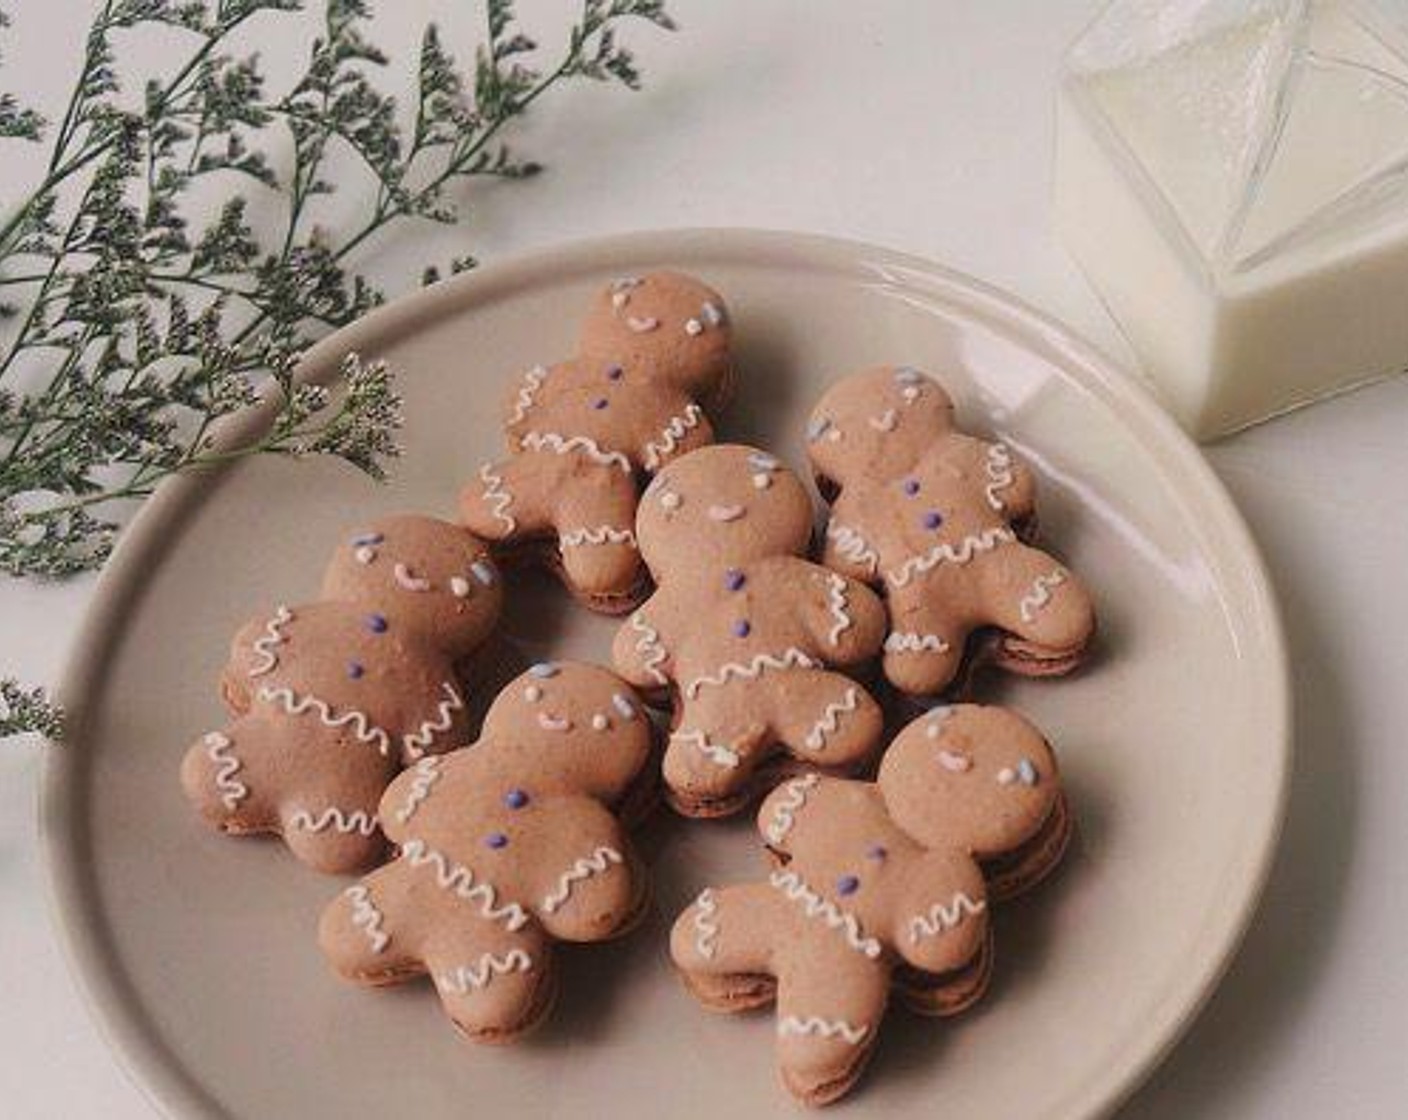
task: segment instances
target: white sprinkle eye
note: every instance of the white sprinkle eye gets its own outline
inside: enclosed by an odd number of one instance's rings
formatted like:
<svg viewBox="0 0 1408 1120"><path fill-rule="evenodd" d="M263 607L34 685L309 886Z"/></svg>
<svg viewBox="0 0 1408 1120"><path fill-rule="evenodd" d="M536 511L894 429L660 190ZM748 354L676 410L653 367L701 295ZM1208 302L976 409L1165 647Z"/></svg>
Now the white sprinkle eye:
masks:
<svg viewBox="0 0 1408 1120"><path fill-rule="evenodd" d="M535 703L541 700L543 696L543 690L537 685L529 685L524 690L523 696L526 701L531 703Z"/></svg>
<svg viewBox="0 0 1408 1120"><path fill-rule="evenodd" d="M680 495L673 491L666 491L660 495L660 503L663 508L667 510L672 511L679 509L682 504L682 499Z"/></svg>
<svg viewBox="0 0 1408 1120"><path fill-rule="evenodd" d="M762 490L769 488L772 481L770 474L766 473L757 473L752 476L752 483L755 489Z"/></svg>
<svg viewBox="0 0 1408 1120"><path fill-rule="evenodd" d="M1013 784L1016 780L1017 776L1014 770L1005 766L1000 770L996 776L998 783L1005 786Z"/></svg>
<svg viewBox="0 0 1408 1120"><path fill-rule="evenodd" d="M697 319L691 318L685 321L685 330L688 335L693 336L697 336L702 333L704 329L703 324Z"/></svg>
<svg viewBox="0 0 1408 1120"><path fill-rule="evenodd" d="M354 550L354 557L357 562L364 565L369 565L377 558L377 552L372 546L360 546Z"/></svg>
<svg viewBox="0 0 1408 1120"><path fill-rule="evenodd" d="M907 385L901 390L901 395L906 402L914 402L920 395L920 389L914 385Z"/></svg>
<svg viewBox="0 0 1408 1120"><path fill-rule="evenodd" d="M598 713L592 716L591 724L592 728L597 731L604 731L608 729L609 725L609 720L604 714Z"/></svg>
<svg viewBox="0 0 1408 1120"><path fill-rule="evenodd" d="M469 596L471 587L467 580L459 576L453 576L449 581L449 586L453 595L458 598L465 598Z"/></svg>

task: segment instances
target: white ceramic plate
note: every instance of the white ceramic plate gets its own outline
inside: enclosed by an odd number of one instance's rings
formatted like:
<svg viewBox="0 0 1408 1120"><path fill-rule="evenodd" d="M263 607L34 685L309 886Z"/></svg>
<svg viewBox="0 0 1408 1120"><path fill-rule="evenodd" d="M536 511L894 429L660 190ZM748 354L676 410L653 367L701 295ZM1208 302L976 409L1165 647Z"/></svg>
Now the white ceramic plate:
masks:
<svg viewBox="0 0 1408 1120"><path fill-rule="evenodd" d="M391 304L313 350L306 373L326 377L349 348L391 360L408 401L407 455L383 488L338 465L259 461L169 486L141 513L109 566L62 692L74 716L72 743L49 754L42 819L57 910L78 975L108 1036L161 1109L187 1117L765 1116L787 1109L773 1069L771 1014L732 1019L703 1013L675 981L663 938L672 917L704 884L761 873L748 824L654 823L645 839L658 884L652 921L623 943L565 953L563 996L545 1029L513 1049L475 1048L453 1034L426 984L368 993L334 980L313 942L316 915L341 884L298 865L275 843L221 838L198 824L181 797L176 766L186 744L221 718L214 682L231 632L261 606L312 595L325 556L349 524L397 508L450 513L458 483L501 445L493 408L505 379L528 364L566 355L587 293L612 276L668 264L699 274L726 293L737 326L741 391L721 425L724 437L762 444L799 467L802 416L829 380L870 362L908 362L942 374L970 427L995 430L1023 451L1044 476L1043 533L1097 592L1102 630L1096 661L1078 678L986 686L983 697L1015 704L1034 716L1058 745L1080 831L1064 870L1037 894L998 913L995 982L981 1007L953 1022L892 1013L870 1074L843 1109L859 1115L1073 1119L1110 1111L1161 1058L1212 990L1248 921L1271 857L1282 813L1289 752L1285 653L1266 577L1244 525L1196 451L1127 377L1062 329L1006 297L919 260L858 245L769 232L703 231L612 238L492 266ZM546 582L521 583L505 631L528 654L606 658L613 622L589 616Z"/></svg>

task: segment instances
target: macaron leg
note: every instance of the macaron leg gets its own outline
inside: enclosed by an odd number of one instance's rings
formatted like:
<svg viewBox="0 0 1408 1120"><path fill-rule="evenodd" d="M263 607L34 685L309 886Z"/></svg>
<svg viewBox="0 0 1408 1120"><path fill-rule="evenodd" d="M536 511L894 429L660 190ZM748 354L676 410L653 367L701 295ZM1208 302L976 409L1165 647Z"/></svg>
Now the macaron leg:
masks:
<svg viewBox="0 0 1408 1120"><path fill-rule="evenodd" d="M911 695L938 694L954 680L962 664L969 627L952 609L949 591L930 576L919 576L906 586L889 590L890 630L884 644L883 666L885 675L899 690Z"/></svg>
<svg viewBox="0 0 1408 1120"><path fill-rule="evenodd" d="M782 1080L791 1093L803 1103L814 1106L829 1103L845 1095L856 1082L875 1045L886 1008L890 984L888 964L866 959L843 945L834 950L828 945L819 952L795 952L788 956L779 971L777 1001L777 1053Z"/></svg>
<svg viewBox="0 0 1408 1120"><path fill-rule="evenodd" d="M773 719L779 738L795 758L829 769L853 769L868 760L879 746L883 732L883 716L879 706L864 687L840 673L820 670L798 669L773 677Z"/></svg>
<svg viewBox="0 0 1408 1120"><path fill-rule="evenodd" d="M557 544L564 578L576 593L589 598L629 598L643 582L643 569L633 530L638 498L635 478L614 465L602 465L576 455L554 491L551 518L557 533Z"/></svg>
<svg viewBox="0 0 1408 1120"><path fill-rule="evenodd" d="M245 716L221 729L207 732L188 748L179 770L186 797L210 826L233 835L277 831L279 790L276 768L269 763L282 749L281 735L288 729L280 722L263 716Z"/></svg>
<svg viewBox="0 0 1408 1120"><path fill-rule="evenodd" d="M770 732L766 724L757 719L741 688L727 695L723 689L708 692L695 699L682 699L678 725L670 735L663 760L662 771L669 799L677 810L689 816L723 816L740 809L750 794L750 783L756 763L765 751Z"/></svg>
<svg viewBox="0 0 1408 1120"><path fill-rule="evenodd" d="M723 1012L738 1012L772 1003L776 986L772 974L773 944L784 938L789 924L778 892L761 882L705 889L678 917L671 932L670 954L687 988L706 1008Z"/></svg>
<svg viewBox="0 0 1408 1120"><path fill-rule="evenodd" d="M324 909L318 925L318 943L335 972L346 980L363 985L378 986L400 982L423 972L418 941L412 929L404 927L398 902L404 898L408 868L394 861L365 876L339 893Z"/></svg>
<svg viewBox="0 0 1408 1120"><path fill-rule="evenodd" d="M555 994L555 980L549 946L541 935L529 927L515 932L465 909L463 920L440 928L426 946L425 965L445 1011L459 1031L472 1041L494 1044L509 1043L536 1026L549 1011Z"/></svg>
<svg viewBox="0 0 1408 1120"><path fill-rule="evenodd" d="M1039 674L1065 672L1075 667L1095 631L1095 617L1091 596L1078 578L1050 555L1035 548L1017 544L1004 552L1005 563L989 565L982 573L982 590L991 623L1009 634L998 651L1000 664L1012 671Z"/></svg>

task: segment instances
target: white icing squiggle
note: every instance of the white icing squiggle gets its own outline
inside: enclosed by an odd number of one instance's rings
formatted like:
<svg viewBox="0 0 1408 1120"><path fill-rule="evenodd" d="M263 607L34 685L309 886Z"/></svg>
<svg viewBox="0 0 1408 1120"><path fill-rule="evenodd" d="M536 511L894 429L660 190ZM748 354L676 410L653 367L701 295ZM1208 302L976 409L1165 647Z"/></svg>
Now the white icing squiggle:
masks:
<svg viewBox="0 0 1408 1120"><path fill-rule="evenodd" d="M352 922L353 926L362 930L370 944L374 953L382 953L391 937L382 930L383 915L371 900L370 893L365 885L357 884L346 889L345 893L353 903Z"/></svg>
<svg viewBox="0 0 1408 1120"><path fill-rule="evenodd" d="M814 773L808 773L785 783L783 787L785 794L775 802L772 816L764 831L768 840L775 844L781 843L795 826L795 815L805 804L807 793L819 783L819 777Z"/></svg>
<svg viewBox="0 0 1408 1120"><path fill-rule="evenodd" d="M854 712L858 706L858 689L851 687L846 690L843 700L838 703L828 703L825 708L821 717L804 738L804 744L807 749L818 752L825 746L827 737L839 731L840 717L844 714Z"/></svg>
<svg viewBox="0 0 1408 1120"><path fill-rule="evenodd" d="M489 505L492 516L504 524L507 532L515 532L517 525L516 519L508 512L513 502L513 496L504 486L502 476L492 470L490 463L481 464L479 475L481 480L485 485L482 495L483 500Z"/></svg>
<svg viewBox="0 0 1408 1120"><path fill-rule="evenodd" d="M416 763L405 803L396 813L396 819L402 823L408 822L422 802L428 798L432 787L441 775L439 756L430 756L421 759Z"/></svg>
<svg viewBox="0 0 1408 1120"><path fill-rule="evenodd" d="M316 818L306 810L301 809L296 811L291 815L289 823L291 827L310 832L319 833L331 827L337 832L348 835L355 832L365 837L371 836L378 828L378 820L361 810L354 810L348 813L335 806L328 806Z"/></svg>
<svg viewBox="0 0 1408 1120"><path fill-rule="evenodd" d="M533 450L547 450L555 454L564 455L579 450L592 460L603 465L615 465L628 475L632 473L630 462L624 454L614 451L607 452L594 440L587 436L577 435L565 437L558 433L529 431L519 440L523 447Z"/></svg>
<svg viewBox="0 0 1408 1120"><path fill-rule="evenodd" d="M649 625L645 620L643 611L638 610L631 615L630 627L641 635L635 645L635 650L642 656L642 666L647 675L657 684L664 685L668 683L668 677L658 668L667 658L668 654L660 638L658 631Z"/></svg>
<svg viewBox="0 0 1408 1120"><path fill-rule="evenodd" d="M645 467L649 470L654 470L660 466L664 457L673 453L688 430L697 427L703 416L702 408L694 403L689 403L683 413L670 418L657 441L653 439L646 443L643 459Z"/></svg>
<svg viewBox="0 0 1408 1120"><path fill-rule="evenodd" d="M314 713L323 725L332 728L350 726L358 742L373 744L384 758L390 755L390 737L386 731L372 723L366 713L354 709L338 714L322 699L311 694L300 696L290 688L262 686L257 693L261 699L278 704L289 715L297 716L310 712Z"/></svg>
<svg viewBox="0 0 1408 1120"><path fill-rule="evenodd" d="M402 855L412 867L428 864L433 866L439 886L477 905L482 916L486 919L503 922L509 931L518 931L528 922L528 915L517 903L509 902L501 906L497 904L497 892L491 884L476 882L473 871L466 866L449 861L442 853L429 847L419 839L413 839L402 845Z"/></svg>
<svg viewBox="0 0 1408 1120"><path fill-rule="evenodd" d="M854 1025L842 1019L826 1020L816 1016L809 1016L804 1019L789 1015L779 1019L777 1030L779 1036L815 1036L829 1039L840 1037L852 1045L860 1045L869 1032L869 1024Z"/></svg>
<svg viewBox="0 0 1408 1120"><path fill-rule="evenodd" d="M437 714L433 719L424 720L417 731L408 732L402 736L402 746L411 758L419 758L431 746L438 735L450 729L453 723L453 712L463 709L464 703L457 690L448 680L442 683L444 698L438 703Z"/></svg>
<svg viewBox="0 0 1408 1120"><path fill-rule="evenodd" d="M285 606L281 604L276 608L276 612L266 623L264 635L252 644L252 650L261 659L260 663L250 668L248 672L248 677L255 677L266 674L274 669L278 663L278 656L275 647L286 641L286 637L280 629L294 618L293 613Z"/></svg>
<svg viewBox="0 0 1408 1120"><path fill-rule="evenodd" d="M855 915L843 911L812 889L793 871L784 869L772 872L769 877L769 883L784 894L789 900L800 903L809 918L819 918L829 927L840 932L851 947L871 959L878 959L882 951L880 943L873 938L865 936Z"/></svg>
<svg viewBox="0 0 1408 1120"><path fill-rule="evenodd" d="M801 650L796 647L789 647L779 656L768 653L757 654L748 663L728 662L721 666L715 674L698 677L687 685L685 692L689 699L696 698L705 685L722 686L732 679L756 679L766 670L785 670L791 668L817 668L816 663Z"/></svg>
<svg viewBox="0 0 1408 1120"><path fill-rule="evenodd" d="M886 652L909 652L913 653L926 652L944 653L950 650L950 644L937 635L908 631L893 631L887 636L883 647Z"/></svg>
<svg viewBox="0 0 1408 1120"><path fill-rule="evenodd" d="M858 531L850 527L833 521L827 525L826 537L836 544L838 553L845 559L862 567L866 574L874 576L879 565L879 557L875 549L868 544Z"/></svg>
<svg viewBox="0 0 1408 1120"><path fill-rule="evenodd" d="M926 937L935 936L955 927L968 917L982 913L987 907L986 900L981 899L975 902L965 892L956 892L948 905L936 903L931 907L927 915L919 914L909 920L909 935L911 943L917 943Z"/></svg>
<svg viewBox="0 0 1408 1120"><path fill-rule="evenodd" d="M513 413L507 421L510 426L520 423L535 403L535 398L548 373L545 367L538 365L528 370L524 375L524 381L518 392Z"/></svg>
<svg viewBox="0 0 1408 1120"><path fill-rule="evenodd" d="M727 746L711 742L704 731L697 730L677 730L671 737L697 749L715 764L728 769L734 769L740 765L741 757L738 752Z"/></svg>
<svg viewBox="0 0 1408 1120"><path fill-rule="evenodd" d="M1015 481L1010 453L1006 446L1000 443L988 444L985 471L988 481L985 487L985 496L991 508L1001 513L1006 507L999 495L1001 491L1012 486Z"/></svg>
<svg viewBox="0 0 1408 1120"><path fill-rule="evenodd" d="M1062 569L1058 568L1046 575L1037 575L1029 592L1020 599L1019 611L1022 621L1031 622L1037 613L1048 605L1053 598L1052 589L1066 582L1066 574Z"/></svg>
<svg viewBox="0 0 1408 1120"><path fill-rule="evenodd" d="M965 565L973 560L976 555L993 550L1001 544L1015 542L1016 538L1012 530L1004 526L991 528L978 533L965 536L956 548L947 542L935 546L924 554L907 559L899 568L886 573L886 577L896 588L905 586L917 575L944 563Z"/></svg>
<svg viewBox="0 0 1408 1120"><path fill-rule="evenodd" d="M570 868L561 875L555 888L541 901L544 912L551 914L567 902L576 883L607 872L612 864L623 864L623 856L616 849L606 846L599 846L588 856L577 859Z"/></svg>
<svg viewBox="0 0 1408 1120"><path fill-rule="evenodd" d="M248 786L233 777L243 766L234 753L232 740L221 732L210 732L205 735L203 740L208 758L218 766L214 778L215 786L226 809L232 812L249 794Z"/></svg>
<svg viewBox="0 0 1408 1120"><path fill-rule="evenodd" d="M848 604L846 596L846 580L838 574L831 573L827 582L828 604L831 615L835 621L828 633L828 642L834 646L839 644L840 635L852 626L852 620L848 612Z"/></svg>
<svg viewBox="0 0 1408 1120"><path fill-rule="evenodd" d="M695 947L700 956L707 960L715 958L720 930L718 923L718 903L712 888L705 888L696 900L696 908L693 924L695 931Z"/></svg>
<svg viewBox="0 0 1408 1120"><path fill-rule="evenodd" d="M502 958L486 951L474 965L458 965L453 972L440 973L436 980L440 988L462 995L483 989L497 976L515 972L529 972L532 968L532 958L520 948L511 948Z"/></svg>
<svg viewBox="0 0 1408 1120"><path fill-rule="evenodd" d="M617 544L626 544L633 548L638 546L633 530L602 525L594 528L582 528L562 533L559 537L559 546L563 549L588 545L600 546L608 543Z"/></svg>

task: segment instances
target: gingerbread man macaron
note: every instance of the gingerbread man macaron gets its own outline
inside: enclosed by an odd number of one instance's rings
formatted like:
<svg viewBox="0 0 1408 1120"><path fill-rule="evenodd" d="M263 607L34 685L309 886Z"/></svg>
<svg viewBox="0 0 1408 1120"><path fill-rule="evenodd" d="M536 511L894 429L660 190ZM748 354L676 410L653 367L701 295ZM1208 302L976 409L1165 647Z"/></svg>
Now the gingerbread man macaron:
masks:
<svg viewBox="0 0 1408 1120"><path fill-rule="evenodd" d="M428 975L453 1025L473 1041L502 1043L516 1039L548 1014L556 988L553 941L594 942L623 935L643 916L649 885L619 815L640 801L638 790L651 781L652 725L632 688L604 669L580 662L538 664L504 688L489 709L479 741L445 755L424 758L394 781L380 802L382 824L398 856L344 891L323 913L318 939L337 973L355 983L377 987Z"/></svg>
<svg viewBox="0 0 1408 1120"><path fill-rule="evenodd" d="M952 399L936 381L913 368L884 366L846 377L829 389L813 411L806 431L807 451L820 489L832 501L823 561L836 570L883 590L891 617L884 658L884 673L901 692L934 695L953 685L963 667L979 656L1010 672L1030 676L1064 675L1080 665L1095 633L1095 613L1087 588L1065 565L1031 542L1035 527L1035 479L1009 447L969 436L956 429ZM979 634L991 637L985 644L972 640Z"/></svg>
<svg viewBox="0 0 1408 1120"><path fill-rule="evenodd" d="M348 872L370 865L385 851L375 806L401 767L461 743L467 736L465 700L454 666L483 642L499 618L502 602L501 580L485 545L464 528L426 516L400 516L376 520L348 534L330 562L318 601L294 606L281 605L245 626L236 636L221 687L233 720L202 735L185 755L180 774L187 797L206 821L226 834L277 833L300 860L323 872Z"/></svg>
<svg viewBox="0 0 1408 1120"><path fill-rule="evenodd" d="M733 377L730 322L722 296L700 281L673 271L617 278L595 298L581 331L575 356L551 366L532 366L508 389L503 414L510 456L484 465L462 492L460 506L464 523L493 544L505 559L533 558L556 570L572 593L589 608L606 613L626 613L639 602L648 586L634 533L635 508L645 479L674 458L713 440L710 413L720 408L730 393Z"/></svg>
<svg viewBox="0 0 1408 1120"><path fill-rule="evenodd" d="M1039 732L1019 716L1002 708L967 706L937 709L907 726L885 752L875 783L804 774L781 784L760 807L757 826L775 865L765 881L706 888L674 923L671 954L687 987L706 1008L730 1013L776 1003L776 1056L786 1088L803 1103L819 1106L840 1098L854 1086L878 1041L892 990L915 1012L937 1016L956 1015L981 997L989 982L993 953L988 907L997 896L1033 885L1057 864L1071 829L1054 756Z"/></svg>
<svg viewBox="0 0 1408 1120"><path fill-rule="evenodd" d="M883 723L880 709L863 684L838 670L859 668L879 656L885 628L883 605L863 583L805 560L813 523L813 506L799 479L772 455L743 445L716 445L696 451L664 467L645 491L636 524L639 543L658 589L618 632L613 651L617 670L640 688L669 692L674 706L673 725L662 768L667 798L684 815L705 817L732 814L780 773L804 767L845 774L870 762L879 747Z"/></svg>

